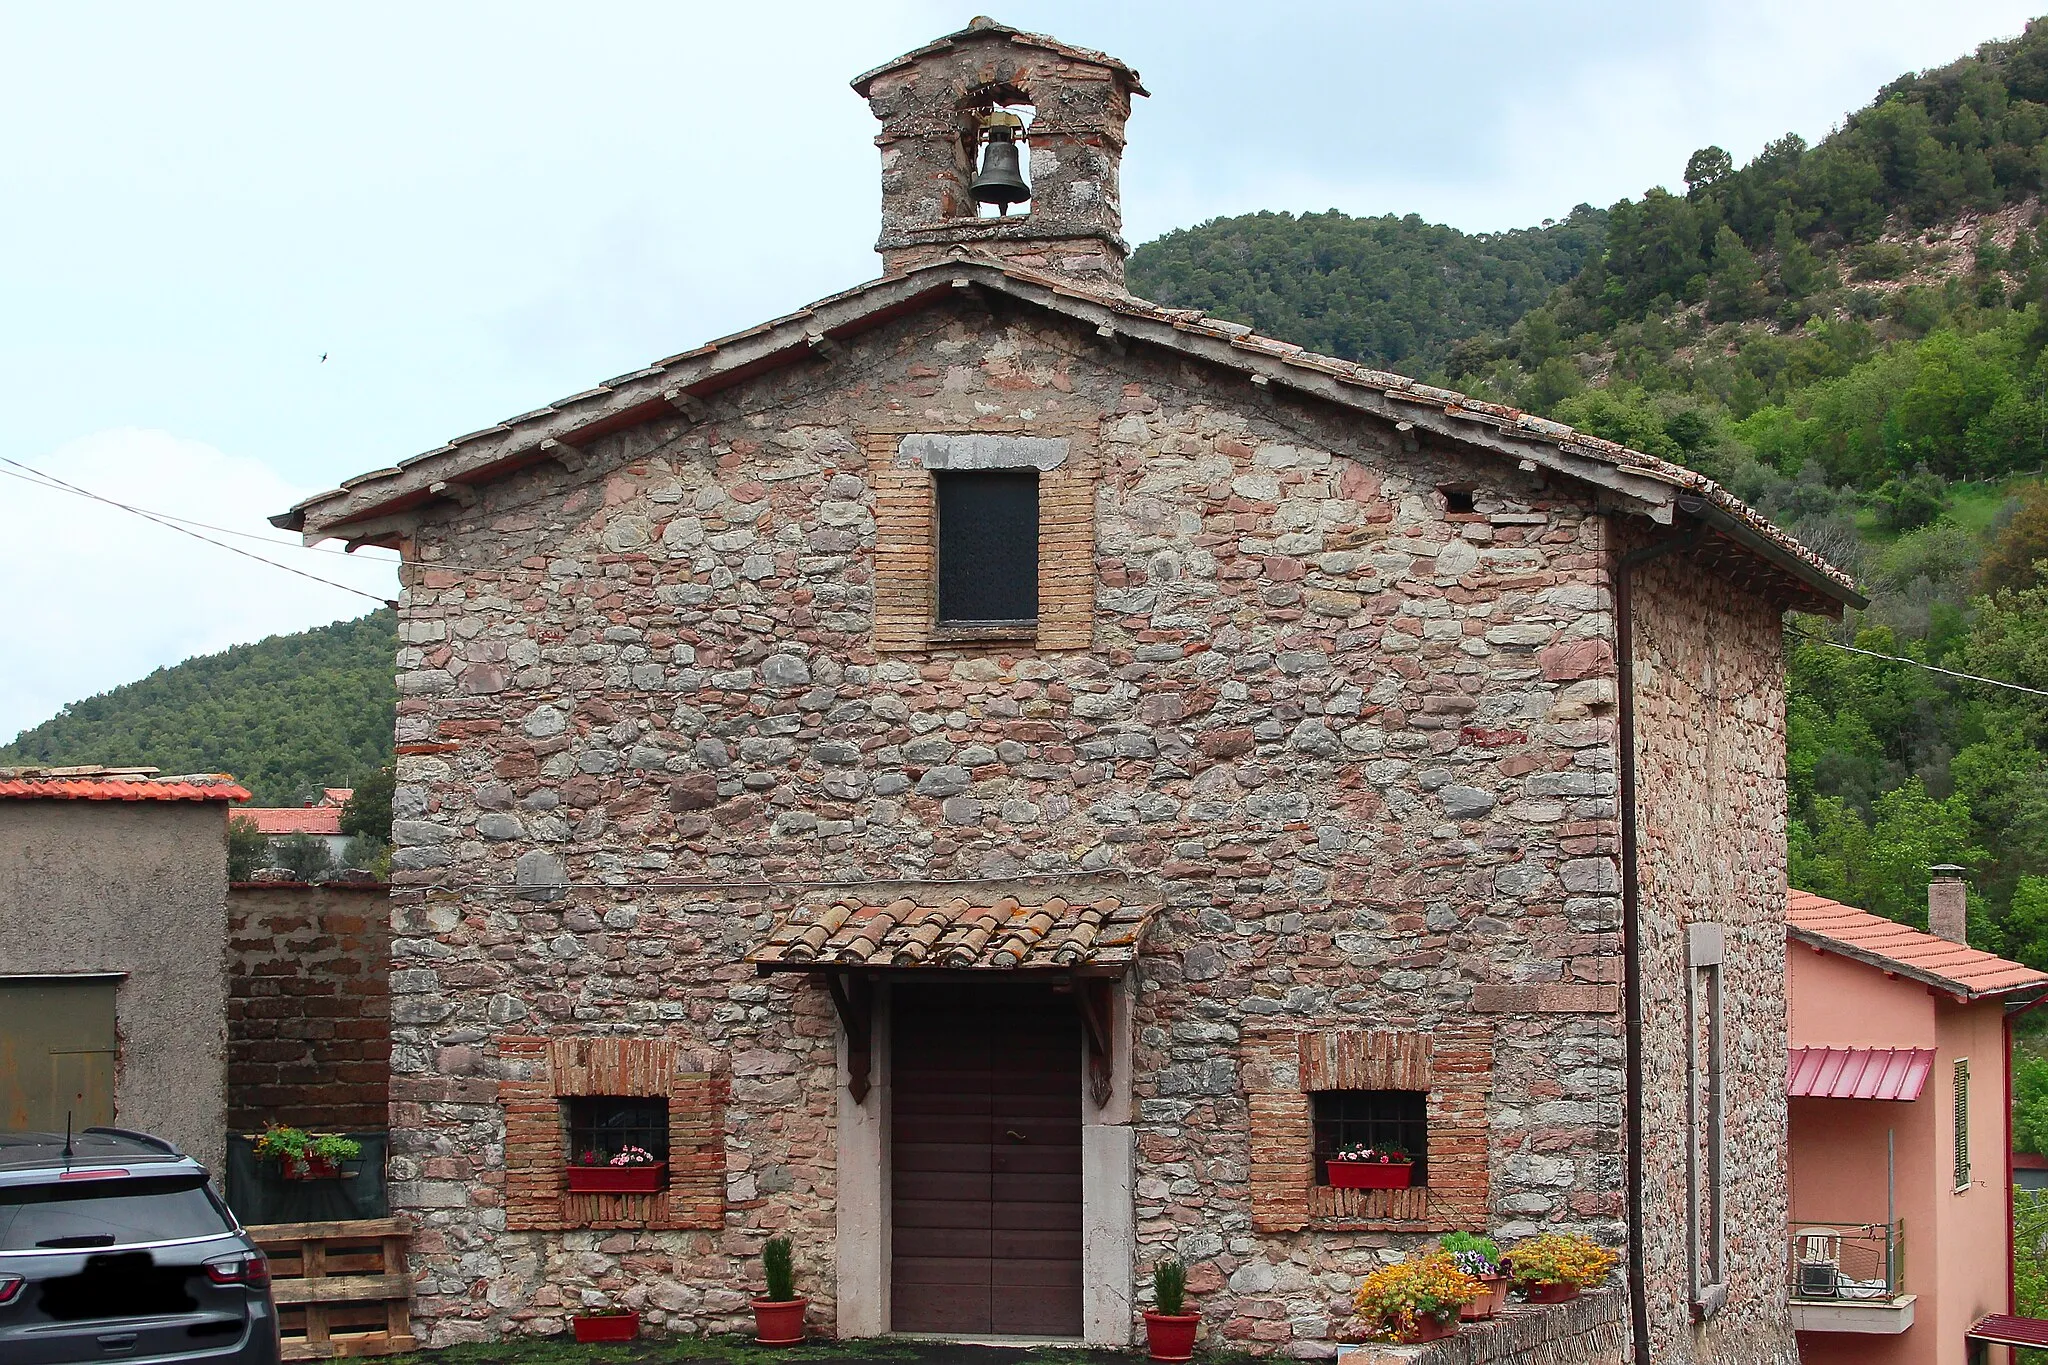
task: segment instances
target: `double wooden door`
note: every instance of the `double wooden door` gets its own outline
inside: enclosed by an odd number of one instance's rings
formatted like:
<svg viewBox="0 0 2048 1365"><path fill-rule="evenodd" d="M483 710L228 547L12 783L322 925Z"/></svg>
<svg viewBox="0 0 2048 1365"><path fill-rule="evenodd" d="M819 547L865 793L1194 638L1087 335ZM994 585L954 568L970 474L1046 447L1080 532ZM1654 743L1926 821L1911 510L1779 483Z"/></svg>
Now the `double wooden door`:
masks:
<svg viewBox="0 0 2048 1365"><path fill-rule="evenodd" d="M892 1326L898 1332L1076 1337L1081 1334L1081 1034L1072 998L1045 989L992 983L986 986L898 987L892 1000Z"/></svg>

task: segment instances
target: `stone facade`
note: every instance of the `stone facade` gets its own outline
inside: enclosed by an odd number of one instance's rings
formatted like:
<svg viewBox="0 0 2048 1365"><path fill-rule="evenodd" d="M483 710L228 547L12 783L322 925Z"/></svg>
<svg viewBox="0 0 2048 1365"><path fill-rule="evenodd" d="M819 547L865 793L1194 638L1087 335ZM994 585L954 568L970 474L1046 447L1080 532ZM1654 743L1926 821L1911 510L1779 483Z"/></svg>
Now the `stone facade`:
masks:
<svg viewBox="0 0 2048 1365"><path fill-rule="evenodd" d="M254 882L232 884L228 893L228 1130L253 1133L270 1121L321 1130L379 1131L388 1123L390 917L386 884L335 881L326 883Z"/></svg>
<svg viewBox="0 0 2048 1365"><path fill-rule="evenodd" d="M1056 273L1075 239L1114 242L1114 157L1136 76L1105 58L982 24L862 78L884 129L885 279L867 316L850 297L652 368L702 363L693 387L604 389L602 416L540 440L513 422L307 505L297 525L403 545L393 959L392 1205L417 1221L415 1328L431 1344L558 1330L579 1305L625 1304L668 1332L739 1329L765 1237L790 1234L815 1325L855 1333L887 1330L887 985L852 1031L814 979L757 975L748 960L785 913L823 898L876 905L924 894L1156 905L1108 1027L1114 1077L1083 1118L1088 1339L1130 1340L1143 1267L1180 1255L1212 1344L1263 1353L1330 1354L1359 1276L1457 1226L1513 1236L1569 1228L1641 1250L1657 1359L1781 1359L1788 1336L1772 1263L1782 1239L1782 1020L1774 904L1784 876L1778 618L1803 564L1664 531L1685 484L1474 427L1448 394L1411 421L1306 378L1276 342L1248 373L1241 327L1206 352L1182 344L1187 318L1062 312L1077 286L1007 273L1020 262ZM950 637L933 618L934 478L953 461L1023 460L1040 473L1039 618L998 640ZM966 174L957 118L994 81L1101 141L1093 216L989 230L931 191ZM552 1183L564 1073L595 1067L611 1093L662 1098L686 1132L682 1198L579 1204ZM1315 1184L1309 1096L1328 1088L1427 1090L1428 1188L1367 1196ZM1694 1005L1727 974L1721 1276L1695 1329L1686 1151L1707 1154ZM1630 1228L1630 1071L1620 783L1625 755L1637 761L1648 1184L1640 1228ZM1637 573L1637 737L1623 749L1615 587L1617 556L1652 537L1683 547ZM1615 1292L1570 1359L1616 1359Z"/></svg>

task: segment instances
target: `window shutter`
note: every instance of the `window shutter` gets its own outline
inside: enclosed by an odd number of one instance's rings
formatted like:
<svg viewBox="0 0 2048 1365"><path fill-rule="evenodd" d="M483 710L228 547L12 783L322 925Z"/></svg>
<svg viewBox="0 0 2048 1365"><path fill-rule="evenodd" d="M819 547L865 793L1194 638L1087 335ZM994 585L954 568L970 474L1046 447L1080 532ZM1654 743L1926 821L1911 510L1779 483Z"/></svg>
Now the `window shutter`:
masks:
<svg viewBox="0 0 2048 1365"><path fill-rule="evenodd" d="M1958 1059L1954 1064L1954 1188L1960 1192L1971 1185L1971 1166L1969 1148L1969 1063L1967 1059Z"/></svg>

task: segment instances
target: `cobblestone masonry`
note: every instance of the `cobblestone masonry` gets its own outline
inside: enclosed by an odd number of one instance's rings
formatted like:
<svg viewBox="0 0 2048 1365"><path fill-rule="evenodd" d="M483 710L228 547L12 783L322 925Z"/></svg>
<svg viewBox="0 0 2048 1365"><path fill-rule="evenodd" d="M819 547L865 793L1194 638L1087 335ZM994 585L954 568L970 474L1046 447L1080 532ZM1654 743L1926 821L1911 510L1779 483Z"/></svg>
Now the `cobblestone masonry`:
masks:
<svg viewBox="0 0 2048 1365"><path fill-rule="evenodd" d="M1568 1304L1543 1306L1514 1303L1498 1318L1484 1323L1464 1324L1456 1337L1418 1346L1368 1345L1342 1356L1342 1365L1624 1365L1628 1360L1629 1316L1625 1291L1618 1286L1586 1294Z"/></svg>
<svg viewBox="0 0 2048 1365"><path fill-rule="evenodd" d="M1726 1309L1695 1326L1683 1295L1652 1295L1651 1358L1659 1362L1795 1362L1798 1354L1787 1320L1783 1251L1786 1222L1786 1109L1782 1099L1787 1031L1782 950L1785 886L1784 700L1780 614L1749 598L1704 596L1682 562L1662 560L1643 566L1636 579L1634 662L1638 743L1640 938L1644 1005L1645 1275L1647 1284L1687 1286L1686 1142L1703 1143L1705 1122L1688 1117L1686 1023L1687 925L1720 925L1725 944L1722 989L1724 1016Z"/></svg>
<svg viewBox="0 0 2048 1365"><path fill-rule="evenodd" d="M1255 1350L1327 1351L1357 1275L1441 1227L1440 1218L1271 1234L1255 1230L1243 1047L1248 1035L1485 1026L1493 1074L1485 1121L1495 1231L1575 1226L1620 1243L1623 1194L1613 665L1604 517L1534 474L1278 399L1220 396L1199 370L1101 349L1089 334L957 301L892 323L812 368L766 377L718 399L704 423L607 437L582 476L541 465L420 529L401 613L396 939L394 945L393 1203L419 1219L417 1323L430 1342L561 1329L564 1307L612 1298L669 1331L737 1327L762 1237L790 1230L818 1322L832 1321L834 1020L821 990L748 974L745 954L798 881L1119 874L1155 885L1168 906L1142 960L1137 1026L1140 1266L1177 1249L1213 1335ZM1088 436L1097 455L1094 650L877 655L871 599L874 506L865 433L905 428ZM505 1232L504 1036L662 1037L728 1083L724 1230ZM1473 511L1450 511L1442 486L1471 491ZM650 887L664 877L728 883L692 889Z"/></svg>

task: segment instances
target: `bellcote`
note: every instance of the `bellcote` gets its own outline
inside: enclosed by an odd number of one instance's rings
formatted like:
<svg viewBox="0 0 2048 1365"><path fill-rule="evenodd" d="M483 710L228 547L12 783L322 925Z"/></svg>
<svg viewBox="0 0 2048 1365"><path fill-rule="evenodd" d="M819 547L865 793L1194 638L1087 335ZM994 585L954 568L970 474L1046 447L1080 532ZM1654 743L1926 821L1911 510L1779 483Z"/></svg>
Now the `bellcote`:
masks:
<svg viewBox="0 0 2048 1365"><path fill-rule="evenodd" d="M1132 96L1146 94L1135 71L1113 58L979 17L964 28L866 73L852 82L883 127L876 138L882 164L882 230L877 246L889 274L944 259L957 250L1121 291L1127 247L1121 235L1119 169ZM988 144L1013 138L1023 147L1029 198L1015 207L977 202L973 186Z"/></svg>

